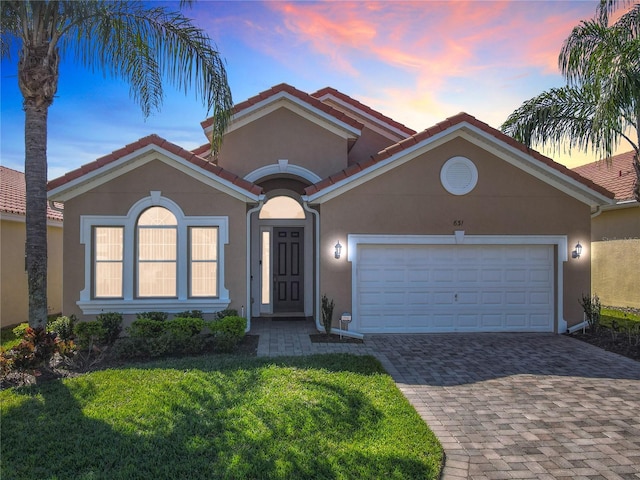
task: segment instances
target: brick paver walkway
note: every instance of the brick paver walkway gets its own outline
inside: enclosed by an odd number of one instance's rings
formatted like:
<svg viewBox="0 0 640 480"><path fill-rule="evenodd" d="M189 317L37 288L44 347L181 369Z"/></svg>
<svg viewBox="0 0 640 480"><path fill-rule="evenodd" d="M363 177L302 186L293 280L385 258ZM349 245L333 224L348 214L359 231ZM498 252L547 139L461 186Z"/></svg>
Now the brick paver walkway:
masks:
<svg viewBox="0 0 640 480"><path fill-rule="evenodd" d="M376 355L405 395L441 441L447 457L443 478L502 479L640 479L640 363L604 351L568 337L549 334L450 334L428 335L367 335L363 344L327 344L311 343L308 333L316 333L312 322L261 321L253 322L251 333L261 335L257 355L266 356L340 352Z"/></svg>

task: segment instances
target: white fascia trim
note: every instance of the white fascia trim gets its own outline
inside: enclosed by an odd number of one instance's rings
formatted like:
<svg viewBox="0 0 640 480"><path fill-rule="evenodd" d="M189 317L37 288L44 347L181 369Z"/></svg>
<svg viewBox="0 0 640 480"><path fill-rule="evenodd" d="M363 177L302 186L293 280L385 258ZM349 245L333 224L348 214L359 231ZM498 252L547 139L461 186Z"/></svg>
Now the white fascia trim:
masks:
<svg viewBox="0 0 640 480"><path fill-rule="evenodd" d="M414 145L379 162L365 170L362 170L323 189L321 191L311 195L302 198L312 204L321 204L338 196L347 191L371 180L409 161L422 154L438 147L448 141L451 134L451 130L447 130L436 134L423 142Z"/></svg>
<svg viewBox="0 0 640 480"><path fill-rule="evenodd" d="M340 120L333 116L322 111L286 92L279 92L279 93L249 107L234 115L226 132L230 133L280 108L287 108L294 112L328 130L344 138L358 138L361 134L360 130ZM204 131L208 139L213 127L209 126Z"/></svg>
<svg viewBox="0 0 640 480"><path fill-rule="evenodd" d="M604 196L577 181L538 161L532 162L532 157L509 145L499 141L494 137L466 122L462 122L424 140L381 161L369 168L344 179L316 193L303 198L311 203L321 204L338 196L345 192L417 157L445 143L455 136L460 137L486 150L518 168L549 184L588 205L605 205L614 203L614 200Z"/></svg>
<svg viewBox="0 0 640 480"><path fill-rule="evenodd" d="M305 179L312 183L317 183L323 179L313 172L303 167L293 164L280 162L273 164L264 166L254 170L245 176L244 179L250 182L255 182L270 175L285 174L294 175Z"/></svg>
<svg viewBox="0 0 640 480"><path fill-rule="evenodd" d="M602 211L620 210L630 208L636 208L640 207L640 202L633 200L626 200L624 201L620 201L612 205L606 205L602 207Z"/></svg>
<svg viewBox="0 0 640 480"><path fill-rule="evenodd" d="M161 161L194 178L209 186L213 187L242 201L257 201L258 196L247 191L220 177L205 170L177 155L155 145L150 144L100 168L49 191L47 199L63 202L89 191L96 187L114 179L154 160Z"/></svg>
<svg viewBox="0 0 640 480"><path fill-rule="evenodd" d="M588 205L607 205L615 203L614 199L609 198L590 188L582 183L539 161L518 149L506 143L498 141L491 135L473 125L463 121L458 127L465 129L459 134L462 138L492 153L512 165L568 194L578 200Z"/></svg>
<svg viewBox="0 0 640 480"><path fill-rule="evenodd" d="M559 334L565 333L567 329L567 323L563 316L563 263L568 261L569 255L567 235L464 235L464 231L459 231L451 235L417 235L367 234L347 234L347 260L352 263L352 306L354 318L358 316L356 295L357 275L357 249L359 245L452 245L456 244L469 245L553 245L557 246L557 274L556 278L557 292L556 304L558 321L557 330Z"/></svg>
<svg viewBox="0 0 640 480"><path fill-rule="evenodd" d="M374 116L337 97L329 93L328 93L320 97L314 97L321 101L330 100L357 114L372 123L379 126L382 130L375 130L378 132L388 137L388 132L384 132L385 129L392 132L402 139L407 139L410 135L394 126L389 124Z"/></svg>

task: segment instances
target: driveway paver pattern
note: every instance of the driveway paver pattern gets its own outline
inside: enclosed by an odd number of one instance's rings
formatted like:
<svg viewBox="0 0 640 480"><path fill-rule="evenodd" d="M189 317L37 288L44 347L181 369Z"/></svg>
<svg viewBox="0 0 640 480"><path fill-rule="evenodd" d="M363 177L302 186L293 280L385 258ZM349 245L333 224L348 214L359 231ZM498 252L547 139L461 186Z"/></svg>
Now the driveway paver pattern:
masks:
<svg viewBox="0 0 640 480"><path fill-rule="evenodd" d="M367 335L363 344L334 344L312 343L308 335L316 331L312 322L282 322L266 320L252 325L252 333L261 335L257 354L266 356L342 352L375 355L393 378L399 388L438 437L447 453L443 479L640 479L640 363L602 350L569 337L551 334L455 334Z"/></svg>

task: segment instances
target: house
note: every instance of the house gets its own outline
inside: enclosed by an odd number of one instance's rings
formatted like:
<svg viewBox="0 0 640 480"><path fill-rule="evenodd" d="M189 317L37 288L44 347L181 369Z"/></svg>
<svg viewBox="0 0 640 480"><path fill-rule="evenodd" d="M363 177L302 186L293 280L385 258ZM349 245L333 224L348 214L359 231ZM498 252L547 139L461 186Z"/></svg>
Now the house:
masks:
<svg viewBox="0 0 640 480"><path fill-rule="evenodd" d="M28 321L28 286L25 268L26 216L26 190L24 173L0 165L0 327L10 326ZM63 216L61 211L50 207L47 211L48 267L47 293L49 313L53 314L62 312L62 234Z"/></svg>
<svg viewBox="0 0 640 480"><path fill-rule="evenodd" d="M600 185L615 194L615 203L594 209L592 216L591 242L592 246L591 265L592 292L598 295L602 304L610 306L640 308L640 203L635 199L633 191L636 176L633 164L633 150L611 157L610 162L600 161L587 164L572 170Z"/></svg>
<svg viewBox="0 0 640 480"><path fill-rule="evenodd" d="M171 313L195 309L209 313L232 307L251 318L275 315L314 317L319 329L321 296L335 300L334 327L344 311L351 315L350 335L374 333L514 331L561 332L583 320L578 298L590 289L591 210L613 203L612 193L523 145L468 114L461 113L423 131L412 130L331 87L309 94L283 83L236 105L219 155L211 158L207 144L191 152L152 134L50 182L49 199L64 203L64 312L86 318L105 311L119 311L129 320L138 312L162 310ZM212 119L201 122L206 136L211 132ZM583 249L580 258L571 258L578 242Z"/></svg>

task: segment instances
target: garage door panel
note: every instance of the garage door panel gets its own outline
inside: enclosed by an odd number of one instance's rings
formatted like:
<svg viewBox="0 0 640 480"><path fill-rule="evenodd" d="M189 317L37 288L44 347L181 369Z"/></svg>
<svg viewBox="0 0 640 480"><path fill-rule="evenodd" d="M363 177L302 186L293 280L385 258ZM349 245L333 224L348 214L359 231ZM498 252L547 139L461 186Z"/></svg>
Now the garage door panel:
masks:
<svg viewBox="0 0 640 480"><path fill-rule="evenodd" d="M450 268L446 269L439 268L435 268L431 270L431 278L433 282L454 282L454 272Z"/></svg>
<svg viewBox="0 0 640 480"><path fill-rule="evenodd" d="M530 299L529 304L532 306L540 306L545 307L552 303L552 297L549 291L534 291L530 293Z"/></svg>
<svg viewBox="0 0 640 480"><path fill-rule="evenodd" d="M490 246L447 245L409 246L388 245L384 246L359 246L355 292L358 329L364 333L384 332L508 331L553 331L554 274L553 247L544 245Z"/></svg>
<svg viewBox="0 0 640 480"><path fill-rule="evenodd" d="M503 315L497 314L483 314L481 317L481 326L485 328L490 327L503 327Z"/></svg>

